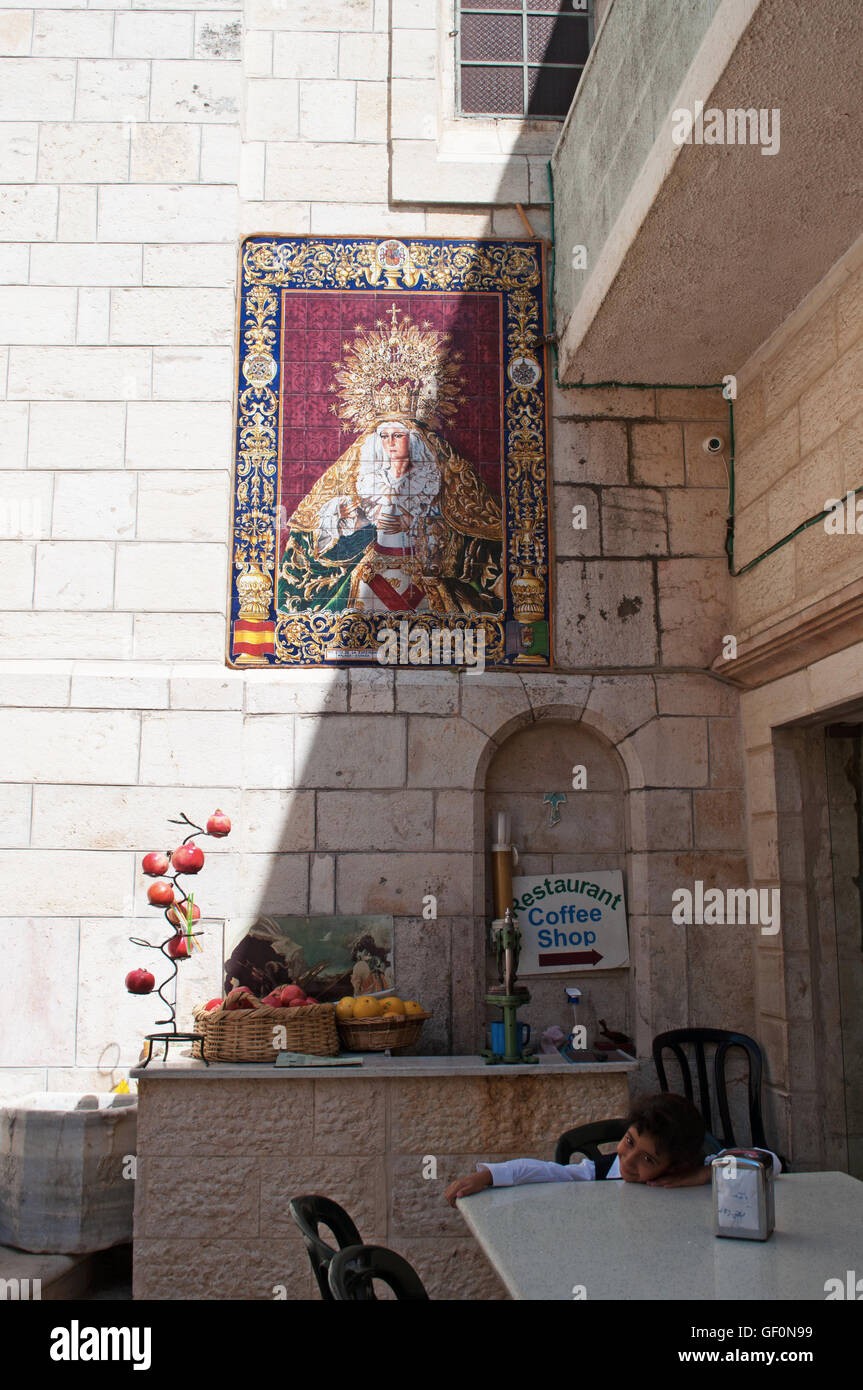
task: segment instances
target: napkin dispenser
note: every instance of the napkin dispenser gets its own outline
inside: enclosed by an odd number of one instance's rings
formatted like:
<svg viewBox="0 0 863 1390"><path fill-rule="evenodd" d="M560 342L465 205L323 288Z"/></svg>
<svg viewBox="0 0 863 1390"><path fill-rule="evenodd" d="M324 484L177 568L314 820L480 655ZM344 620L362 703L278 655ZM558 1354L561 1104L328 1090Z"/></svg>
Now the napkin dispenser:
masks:
<svg viewBox="0 0 863 1390"><path fill-rule="evenodd" d="M772 1156L756 1150L733 1149L724 1151L711 1160L714 1220L714 1232L715 1236L752 1240L767 1240L774 1229L774 1182Z"/></svg>

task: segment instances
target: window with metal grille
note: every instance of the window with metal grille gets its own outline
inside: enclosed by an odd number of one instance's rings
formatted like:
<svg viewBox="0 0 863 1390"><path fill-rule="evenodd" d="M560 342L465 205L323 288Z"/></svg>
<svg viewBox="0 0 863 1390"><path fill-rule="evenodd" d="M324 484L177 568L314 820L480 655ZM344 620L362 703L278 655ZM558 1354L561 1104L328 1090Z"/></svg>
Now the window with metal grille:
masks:
<svg viewBox="0 0 863 1390"><path fill-rule="evenodd" d="M566 115L583 70L593 38L593 0L458 0L458 104L461 115L485 115L526 118L562 119Z"/></svg>

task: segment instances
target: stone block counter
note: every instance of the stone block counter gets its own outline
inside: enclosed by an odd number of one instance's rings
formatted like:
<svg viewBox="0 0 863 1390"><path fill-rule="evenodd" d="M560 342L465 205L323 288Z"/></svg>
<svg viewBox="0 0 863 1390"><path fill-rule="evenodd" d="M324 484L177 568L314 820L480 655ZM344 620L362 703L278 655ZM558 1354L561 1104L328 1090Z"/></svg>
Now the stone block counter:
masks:
<svg viewBox="0 0 863 1390"><path fill-rule="evenodd" d="M132 1071L138 1082L138 1136L134 1239L134 1298L139 1299L318 1299L303 1243L287 1209L291 1197L314 1193L335 1199L352 1215L364 1241L395 1249L415 1267L432 1299L499 1299L508 1294L455 1210L444 1201L445 1186L483 1160L498 1161L524 1156L552 1159L557 1136L573 1126L625 1114L628 1104L628 1073L636 1069L634 1061L572 1064L547 1056L534 1066L486 1066L480 1057L385 1057L366 1054L362 1067L331 1067L317 1071L240 1064L210 1064L179 1058Z"/></svg>

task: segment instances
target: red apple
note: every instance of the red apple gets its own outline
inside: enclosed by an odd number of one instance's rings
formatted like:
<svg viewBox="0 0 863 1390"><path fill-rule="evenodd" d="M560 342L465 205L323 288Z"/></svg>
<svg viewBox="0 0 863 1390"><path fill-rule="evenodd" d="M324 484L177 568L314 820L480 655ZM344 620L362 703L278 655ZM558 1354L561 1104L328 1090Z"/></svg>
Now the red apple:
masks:
<svg viewBox="0 0 863 1390"><path fill-rule="evenodd" d="M155 978L152 973L142 968L138 968L129 972L125 979L126 988L132 994L146 994L151 993L155 985Z"/></svg>
<svg viewBox="0 0 863 1390"><path fill-rule="evenodd" d="M288 1004L293 1000L305 998L305 993L300 987L295 984L290 984L282 987L282 994Z"/></svg>
<svg viewBox="0 0 863 1390"><path fill-rule="evenodd" d="M156 906L168 906L174 902L174 889L172 884L166 880L161 879L150 885L147 896L150 903Z"/></svg>
<svg viewBox="0 0 863 1390"><path fill-rule="evenodd" d="M153 877L159 877L167 872L170 866L170 854L162 852L151 852L144 857L142 863L142 867L144 874Z"/></svg>
<svg viewBox="0 0 863 1390"><path fill-rule="evenodd" d="M212 1011L221 1006L224 1002L222 998L214 998L207 1002L205 1006L205 1011Z"/></svg>
<svg viewBox="0 0 863 1390"><path fill-rule="evenodd" d="M176 903L166 912L167 920L176 926L187 926L190 904L186 902ZM191 909L193 926L200 919L201 911L197 904L192 904Z"/></svg>
<svg viewBox="0 0 863 1390"><path fill-rule="evenodd" d="M229 835L231 828L231 821L222 811L217 809L209 819L206 826L207 834L213 837L223 837Z"/></svg>
<svg viewBox="0 0 863 1390"><path fill-rule="evenodd" d="M166 950L167 954L173 959L183 959L188 958L189 954L188 945L185 936L177 934L167 943Z"/></svg>
<svg viewBox="0 0 863 1390"><path fill-rule="evenodd" d="M203 852L193 841L179 846L171 855L171 862L175 870L182 873L198 873L203 866L206 859Z"/></svg>

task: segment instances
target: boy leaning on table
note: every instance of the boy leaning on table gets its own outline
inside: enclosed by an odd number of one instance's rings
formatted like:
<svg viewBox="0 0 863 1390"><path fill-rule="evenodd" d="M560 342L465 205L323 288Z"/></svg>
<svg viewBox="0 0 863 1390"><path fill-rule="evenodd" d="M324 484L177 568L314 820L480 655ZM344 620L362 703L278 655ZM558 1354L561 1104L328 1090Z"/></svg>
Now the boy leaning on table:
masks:
<svg viewBox="0 0 863 1390"><path fill-rule="evenodd" d="M665 1187L702 1185L711 1181L710 1163L715 1154L703 1157L705 1125L695 1105L683 1096L664 1092L635 1101L626 1119L627 1129L614 1154L601 1156L597 1163L587 1158L580 1163L564 1165L532 1159L518 1159L497 1164L477 1164L477 1172L456 1180L447 1187L444 1195L452 1207L458 1198L473 1194L487 1187L562 1181L589 1181L621 1179L625 1181ZM781 1172L781 1161L772 1153L774 1175Z"/></svg>

